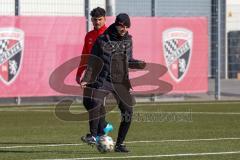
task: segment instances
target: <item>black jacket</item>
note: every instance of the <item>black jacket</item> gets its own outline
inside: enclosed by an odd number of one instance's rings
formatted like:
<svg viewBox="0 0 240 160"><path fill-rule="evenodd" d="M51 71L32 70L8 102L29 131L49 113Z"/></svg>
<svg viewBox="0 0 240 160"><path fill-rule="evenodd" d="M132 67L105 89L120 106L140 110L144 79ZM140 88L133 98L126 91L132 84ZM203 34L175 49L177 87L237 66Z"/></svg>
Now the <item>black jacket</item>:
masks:
<svg viewBox="0 0 240 160"><path fill-rule="evenodd" d="M116 24L112 24L102 35L98 37L92 49L91 55L89 59L88 66L82 81L87 82L96 88L101 87L104 80L107 80L113 83L121 83L129 89L131 88L130 80L129 79L128 68L137 69L142 69L146 66L145 62L133 59L132 56L132 36L127 33L123 36L120 36L117 32L115 25Z"/></svg>

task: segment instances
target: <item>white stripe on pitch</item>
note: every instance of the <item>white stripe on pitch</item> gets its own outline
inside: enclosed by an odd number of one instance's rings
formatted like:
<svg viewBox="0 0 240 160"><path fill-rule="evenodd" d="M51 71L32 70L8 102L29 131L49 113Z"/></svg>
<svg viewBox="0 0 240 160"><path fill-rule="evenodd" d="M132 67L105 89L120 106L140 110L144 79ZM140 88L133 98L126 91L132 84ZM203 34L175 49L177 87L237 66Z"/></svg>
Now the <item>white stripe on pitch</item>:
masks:
<svg viewBox="0 0 240 160"><path fill-rule="evenodd" d="M212 138L210 139L187 139L183 140L185 139L179 140L181 139L177 140L167 140L151 141L130 141L124 143L128 144L143 143L156 143L173 142L187 142L204 141L216 141L233 140L240 140L240 138ZM85 144L81 143L79 144L55 144L43 145L39 145L23 146L10 146L0 147L0 149L8 149L25 148L31 148L48 147L53 147L70 146L80 146Z"/></svg>
<svg viewBox="0 0 240 160"><path fill-rule="evenodd" d="M228 101L230 102L222 101L217 101L219 102L211 101L213 102L209 101L210 102L206 101L198 102L191 101L193 102L164 102L148 103L137 103L134 107L149 106L167 106L184 105L209 105L214 104L218 105L235 104L240 104L240 101ZM9 109L15 109L17 110L22 108L27 109L34 109L39 108L37 109L46 108L55 109L55 106L51 105L49 106L43 105L37 106L20 106L8 107L2 106L3 108L0 110ZM82 107L81 103L80 105L74 105L70 107L72 108L77 108ZM1 109L1 106L0 107Z"/></svg>
<svg viewBox="0 0 240 160"><path fill-rule="evenodd" d="M47 147L54 147L69 146L80 146L84 144L49 144L47 145L38 145L24 146L10 146L0 147L0 149L9 149L24 148L32 148Z"/></svg>
<svg viewBox="0 0 240 160"><path fill-rule="evenodd" d="M172 142L188 142L203 141L216 141L231 140L240 140L240 138L212 138L210 139L187 139L183 140L185 139L181 140L168 140L152 141L133 141L125 142L126 143L130 143L128 144L135 143L157 143Z"/></svg>
<svg viewBox="0 0 240 160"><path fill-rule="evenodd" d="M134 114L140 113L142 114L146 113L147 114L161 114L159 113L164 114L164 113L168 114L166 113L182 114L187 113L187 114L191 113L189 114L194 114L211 115L240 115L240 112L195 112L191 110L184 112L179 112L175 111L169 112L161 111L163 112L159 111L157 112L153 111L151 112L139 111L135 111ZM35 110L19 109L0 109L0 112L54 112L54 110ZM111 111L110 114L115 113L113 114L117 113L121 113L118 111ZM82 110L83 113L87 112L84 110ZM75 110L78 112L81 110ZM108 112L107 114L109 114Z"/></svg>
<svg viewBox="0 0 240 160"><path fill-rule="evenodd" d="M159 157L157 158L170 157L181 157L198 156L204 156L219 155L223 155L236 154L240 154L240 151L232 151L230 152L213 152L197 153L190 153L174 154L167 154L155 155L151 155L135 156L123 156L119 157L121 156L115 157L97 157L81 158L77 158L61 159L41 159L44 160L93 160L98 159L96 160L101 159L124 159L129 158L127 159L142 158L155 158Z"/></svg>

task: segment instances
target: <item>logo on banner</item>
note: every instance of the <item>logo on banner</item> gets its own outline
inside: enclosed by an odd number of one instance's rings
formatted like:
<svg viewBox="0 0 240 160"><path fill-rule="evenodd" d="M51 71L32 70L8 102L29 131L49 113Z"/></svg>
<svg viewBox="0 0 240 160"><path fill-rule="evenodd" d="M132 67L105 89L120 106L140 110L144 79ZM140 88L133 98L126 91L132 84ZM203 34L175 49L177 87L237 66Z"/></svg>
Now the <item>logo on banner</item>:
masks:
<svg viewBox="0 0 240 160"><path fill-rule="evenodd" d="M191 59L192 51L193 35L192 31L182 28L170 28L172 29L165 30L163 33L163 44L164 58L170 75L173 80L177 82L180 82L185 76L187 74Z"/></svg>
<svg viewBox="0 0 240 160"><path fill-rule="evenodd" d="M1 81L7 85L9 85L14 82L14 81L17 77L20 71L23 54L24 42L24 33L22 30L15 28L0 28L0 81Z"/></svg>

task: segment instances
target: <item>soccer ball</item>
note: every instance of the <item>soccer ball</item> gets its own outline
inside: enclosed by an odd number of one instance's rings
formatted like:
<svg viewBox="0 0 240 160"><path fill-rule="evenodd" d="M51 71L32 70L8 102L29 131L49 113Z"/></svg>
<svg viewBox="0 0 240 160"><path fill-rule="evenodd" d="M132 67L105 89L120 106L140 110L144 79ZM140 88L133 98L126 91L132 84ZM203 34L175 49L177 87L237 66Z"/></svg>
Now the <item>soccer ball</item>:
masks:
<svg viewBox="0 0 240 160"><path fill-rule="evenodd" d="M114 148L114 144L113 139L109 136L104 135L100 137L99 136L98 144L97 142L97 147L98 151L102 153L111 152Z"/></svg>

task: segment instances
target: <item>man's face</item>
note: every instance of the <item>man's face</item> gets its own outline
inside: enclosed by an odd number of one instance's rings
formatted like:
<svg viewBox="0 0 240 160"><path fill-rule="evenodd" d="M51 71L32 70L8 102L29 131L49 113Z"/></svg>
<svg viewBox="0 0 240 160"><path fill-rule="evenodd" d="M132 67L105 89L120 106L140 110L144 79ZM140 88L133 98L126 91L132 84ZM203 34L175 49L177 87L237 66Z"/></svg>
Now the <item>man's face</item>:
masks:
<svg viewBox="0 0 240 160"><path fill-rule="evenodd" d="M91 20L94 27L94 28L98 30L99 29L103 26L105 25L106 20L107 19L103 16L99 17L92 17Z"/></svg>
<svg viewBox="0 0 240 160"><path fill-rule="evenodd" d="M117 31L120 36L124 36L128 31L129 28L127 26L121 25L117 25L116 27Z"/></svg>

